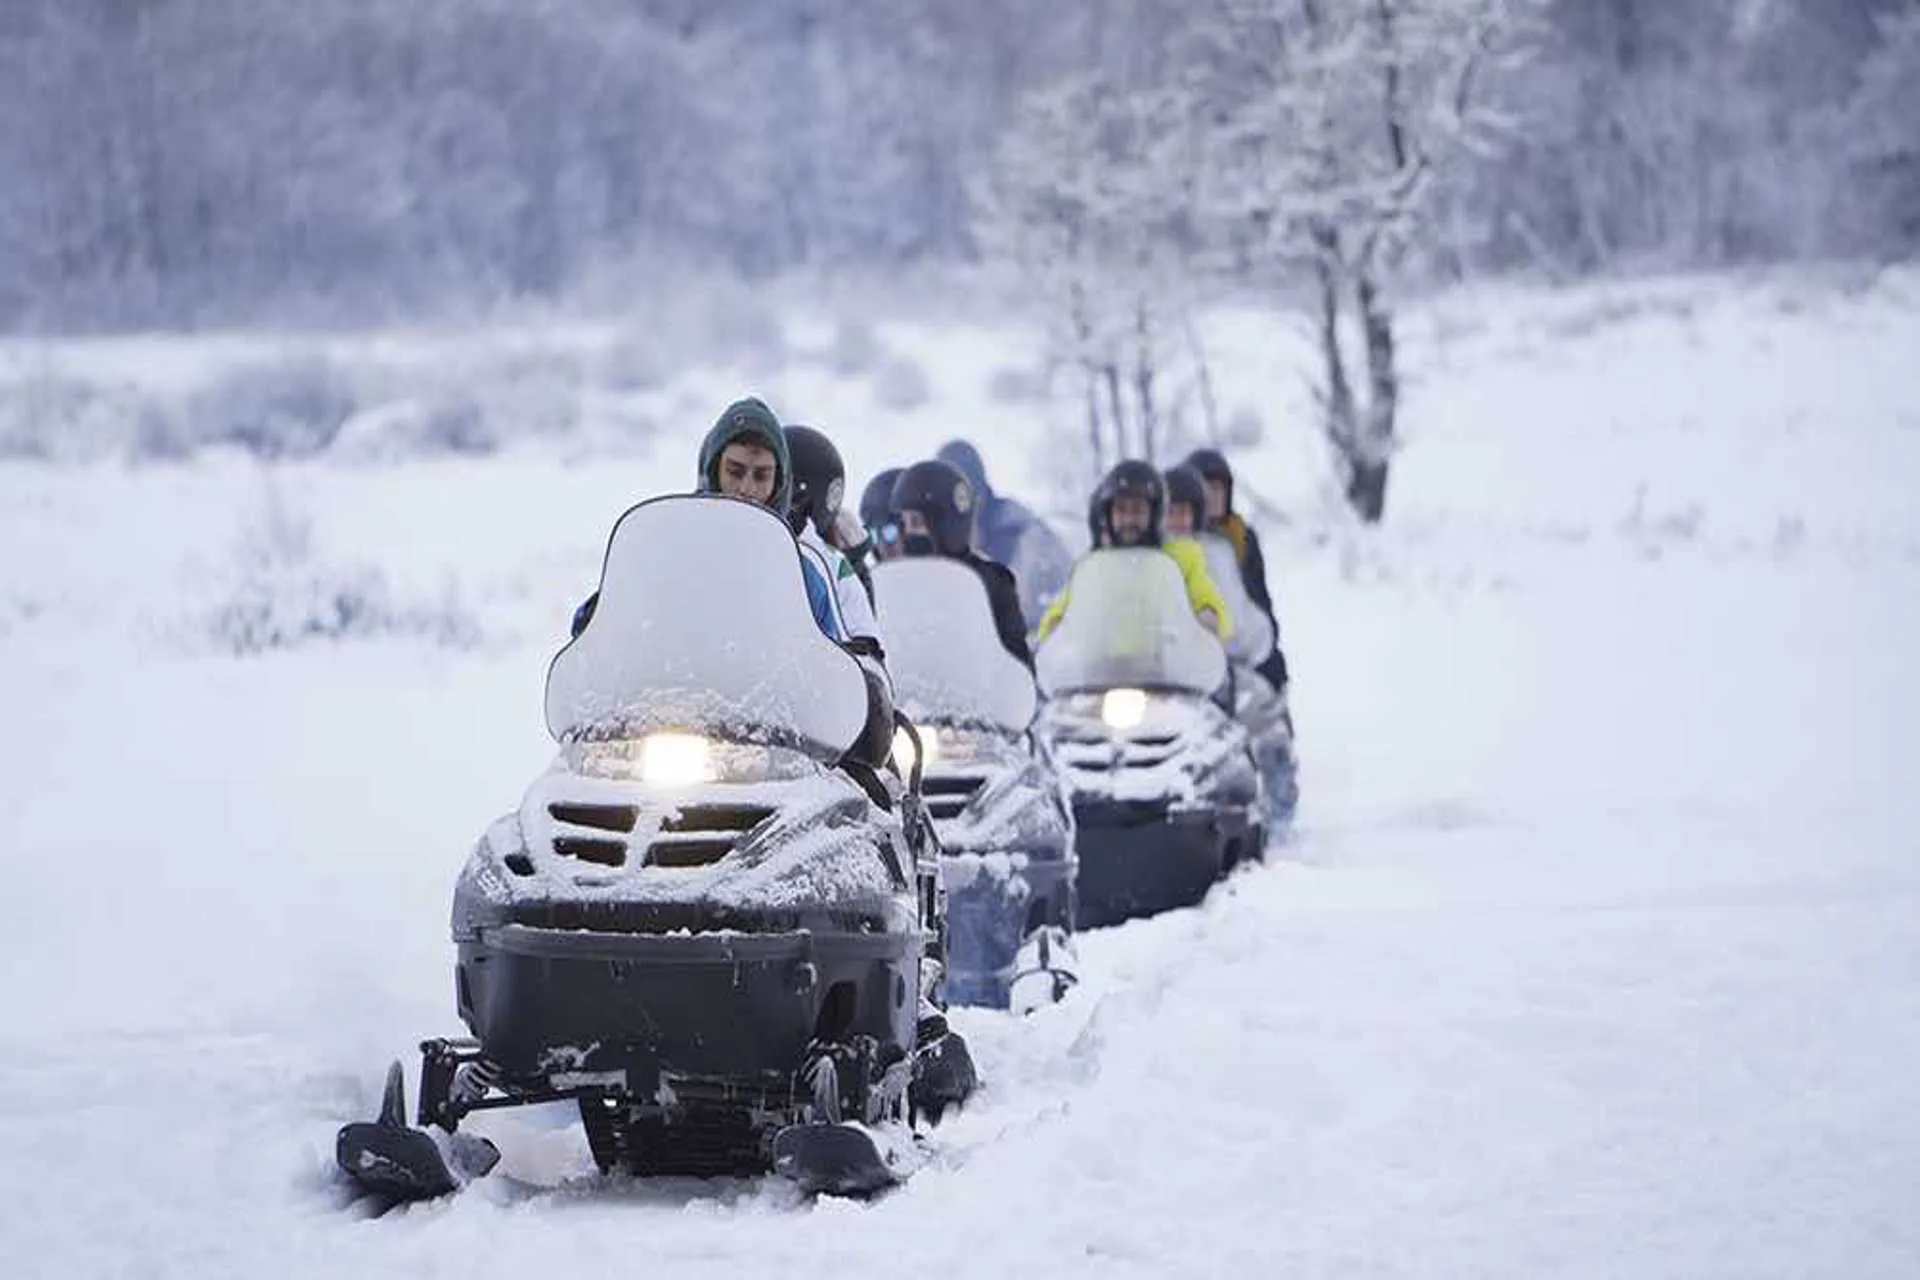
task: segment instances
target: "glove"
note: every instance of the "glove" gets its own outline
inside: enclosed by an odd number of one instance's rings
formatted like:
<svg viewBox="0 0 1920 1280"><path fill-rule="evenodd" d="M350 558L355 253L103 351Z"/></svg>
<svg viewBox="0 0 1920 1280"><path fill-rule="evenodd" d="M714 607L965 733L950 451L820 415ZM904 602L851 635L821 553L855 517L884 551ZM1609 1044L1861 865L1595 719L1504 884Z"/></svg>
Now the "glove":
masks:
<svg viewBox="0 0 1920 1280"><path fill-rule="evenodd" d="M837 513L830 530L828 541L843 552L858 550L867 540L867 532L857 513L843 507Z"/></svg>

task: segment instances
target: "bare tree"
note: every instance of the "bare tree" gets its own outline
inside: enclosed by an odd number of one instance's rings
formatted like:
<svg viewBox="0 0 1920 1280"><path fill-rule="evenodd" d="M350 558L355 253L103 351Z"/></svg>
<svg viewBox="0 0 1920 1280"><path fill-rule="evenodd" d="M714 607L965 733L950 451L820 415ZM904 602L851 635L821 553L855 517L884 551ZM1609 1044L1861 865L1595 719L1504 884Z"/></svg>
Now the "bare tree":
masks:
<svg viewBox="0 0 1920 1280"><path fill-rule="evenodd" d="M1076 75L1030 95L978 190L975 227L982 249L1012 264L1020 297L1043 319L1049 365L1074 369L1081 380L1092 466L1097 470L1120 456L1155 458L1170 444L1169 407L1185 396L1184 383L1200 376L1190 313L1198 298L1193 122L1178 96L1159 89L1127 86L1100 72Z"/></svg>
<svg viewBox="0 0 1920 1280"><path fill-rule="evenodd" d="M1472 160L1505 126L1484 90L1489 77L1513 62L1528 0L1218 0L1207 21L1198 24L1195 41L1195 106L1209 120L1207 208L1226 228L1237 259L1282 279L1307 271L1316 300L1324 431L1342 471L1346 498L1363 521L1383 518L1401 398L1391 284L1407 253L1429 232L1428 201L1438 177Z"/></svg>

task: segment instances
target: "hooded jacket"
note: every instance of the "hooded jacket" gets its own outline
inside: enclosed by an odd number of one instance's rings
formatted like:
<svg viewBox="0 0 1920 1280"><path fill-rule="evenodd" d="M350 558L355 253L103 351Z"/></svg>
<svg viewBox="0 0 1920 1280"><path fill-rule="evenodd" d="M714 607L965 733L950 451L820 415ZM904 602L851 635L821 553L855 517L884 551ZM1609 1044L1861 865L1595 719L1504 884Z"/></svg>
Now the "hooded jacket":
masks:
<svg viewBox="0 0 1920 1280"><path fill-rule="evenodd" d="M728 406L705 436L699 451L696 493L719 494L717 468L726 446L745 439L769 450L776 459L775 488L766 506L785 521L791 502L792 486L791 458L784 433L773 411L758 398L746 398ZM819 564L796 547L813 617L823 634L843 645L850 638L836 601L833 584ZM572 620L571 635L578 636L596 611L597 591L577 608Z"/></svg>
<svg viewBox="0 0 1920 1280"><path fill-rule="evenodd" d="M1043 519L1017 500L998 495L990 485L980 453L970 442L954 439L941 448L936 457L959 470L973 488L976 497L975 544L986 557L1007 567L1015 576L1023 614L1034 621L1065 586L1074 560L1065 543Z"/></svg>

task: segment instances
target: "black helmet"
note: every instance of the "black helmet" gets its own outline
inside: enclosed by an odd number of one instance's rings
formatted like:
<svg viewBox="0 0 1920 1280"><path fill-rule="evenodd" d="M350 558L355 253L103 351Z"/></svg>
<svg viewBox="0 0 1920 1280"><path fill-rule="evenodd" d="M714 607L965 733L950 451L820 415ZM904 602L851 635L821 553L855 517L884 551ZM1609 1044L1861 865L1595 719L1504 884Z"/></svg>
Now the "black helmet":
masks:
<svg viewBox="0 0 1920 1280"><path fill-rule="evenodd" d="M875 476L867 484L860 499L859 513L862 523L870 530L877 530L895 517L891 494L903 468L888 468Z"/></svg>
<svg viewBox="0 0 1920 1280"><path fill-rule="evenodd" d="M1218 481L1226 486L1226 507L1229 512L1233 511L1234 488L1234 478L1232 470L1224 455L1218 450L1210 447L1201 447L1191 452L1181 465L1193 468L1205 481Z"/></svg>
<svg viewBox="0 0 1920 1280"><path fill-rule="evenodd" d="M897 516L892 507L892 492L895 483L902 472L902 468L889 468L871 478L860 497L859 512L861 522L868 532L869 543L878 558L887 559L899 553L900 528Z"/></svg>
<svg viewBox="0 0 1920 1280"><path fill-rule="evenodd" d="M1192 510L1192 528L1197 531L1206 528L1206 485L1202 474L1190 464L1184 463L1167 470L1163 477L1167 495L1166 500L1168 509L1184 505Z"/></svg>
<svg viewBox="0 0 1920 1280"><path fill-rule="evenodd" d="M926 521L932 536L933 550L948 556L964 556L971 549L975 510L975 494L967 479L957 468L946 462L931 460L914 464L901 473L893 490L891 504L896 515L910 510L919 512ZM909 554L927 548L909 548Z"/></svg>
<svg viewBox="0 0 1920 1280"><path fill-rule="evenodd" d="M824 538L838 514L844 494L845 468L838 450L825 434L809 426L787 425L784 430L791 462L793 480L788 519L798 535L809 521Z"/></svg>
<svg viewBox="0 0 1920 1280"><path fill-rule="evenodd" d="M1111 518L1113 502L1122 495L1135 495L1146 499L1150 508L1149 528L1140 545L1157 546L1161 543L1167 492L1160 473L1149 462L1128 459L1116 465L1101 482L1094 495L1091 519L1096 545L1116 545Z"/></svg>

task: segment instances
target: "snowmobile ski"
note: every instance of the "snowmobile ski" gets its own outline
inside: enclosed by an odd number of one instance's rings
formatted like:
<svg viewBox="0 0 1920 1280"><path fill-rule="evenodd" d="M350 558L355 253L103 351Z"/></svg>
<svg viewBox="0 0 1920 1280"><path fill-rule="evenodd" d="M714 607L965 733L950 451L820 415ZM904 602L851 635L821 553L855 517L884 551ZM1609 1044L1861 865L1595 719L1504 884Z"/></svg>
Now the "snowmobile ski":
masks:
<svg viewBox="0 0 1920 1280"><path fill-rule="evenodd" d="M457 1175L431 1134L406 1124L404 1072L397 1060L388 1070L379 1117L374 1122L354 1122L341 1127L336 1140L336 1164L363 1192L401 1202L428 1200L452 1193L473 1177L485 1176L499 1160L499 1151L487 1139L467 1136L460 1151L462 1172Z"/></svg>
<svg viewBox="0 0 1920 1280"><path fill-rule="evenodd" d="M912 1116L925 1118L929 1124L937 1125L947 1110L963 1105L978 1088L978 1074L965 1039L950 1031L943 1014L931 1012L921 1018L918 1033L920 1046L914 1055L908 1096Z"/></svg>
<svg viewBox="0 0 1920 1280"><path fill-rule="evenodd" d="M772 1151L775 1173L791 1181L806 1194L855 1197L869 1196L900 1183L912 1172L899 1149L879 1142L872 1130L858 1124L817 1122L789 1125L774 1134Z"/></svg>

